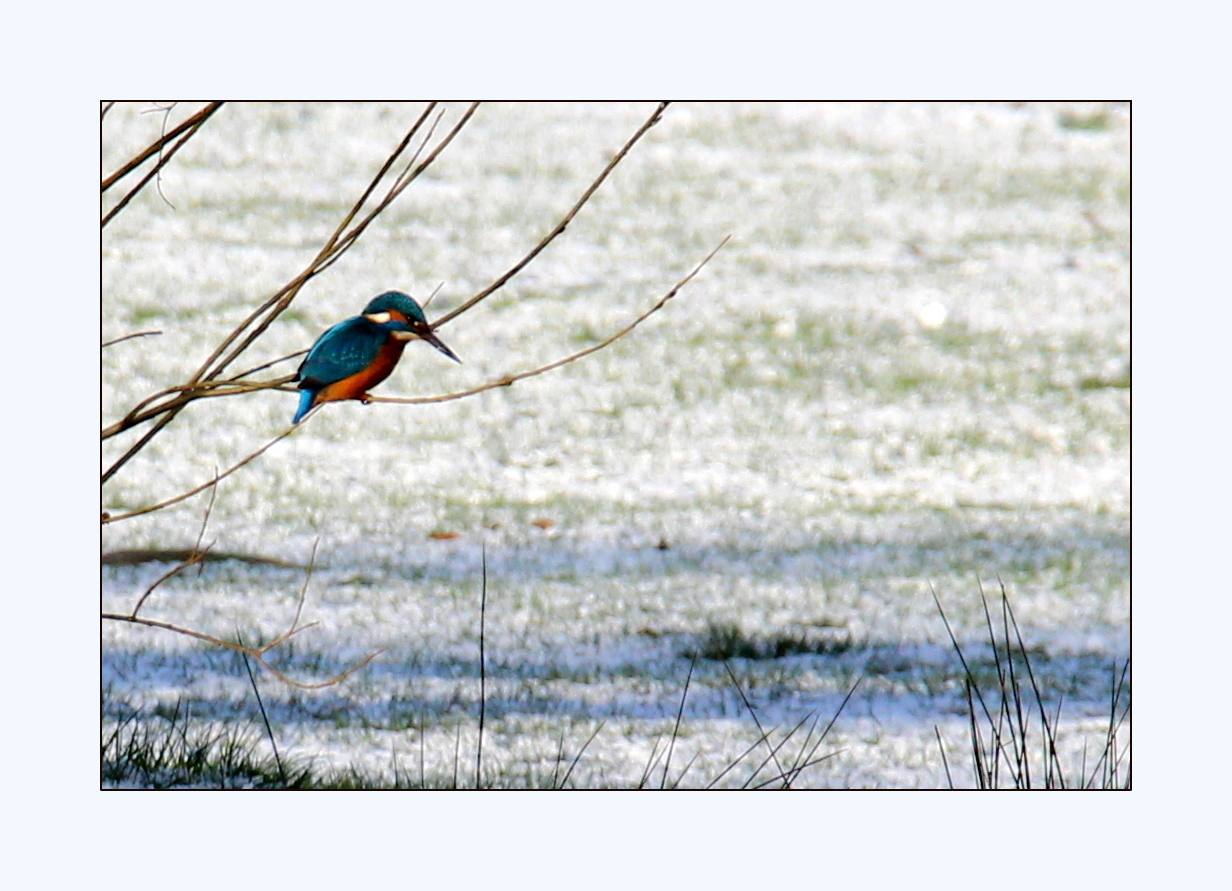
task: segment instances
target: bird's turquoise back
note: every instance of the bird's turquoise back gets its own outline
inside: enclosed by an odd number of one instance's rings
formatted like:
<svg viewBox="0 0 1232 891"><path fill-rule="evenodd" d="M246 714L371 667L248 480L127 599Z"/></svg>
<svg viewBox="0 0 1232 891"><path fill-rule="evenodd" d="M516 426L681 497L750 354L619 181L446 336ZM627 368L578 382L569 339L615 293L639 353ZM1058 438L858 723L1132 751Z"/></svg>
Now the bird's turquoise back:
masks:
<svg viewBox="0 0 1232 891"><path fill-rule="evenodd" d="M377 324L360 315L346 320L329 329L318 339L301 365L296 376L302 387L321 388L362 371L375 360L391 332L410 330L406 324L398 321Z"/></svg>

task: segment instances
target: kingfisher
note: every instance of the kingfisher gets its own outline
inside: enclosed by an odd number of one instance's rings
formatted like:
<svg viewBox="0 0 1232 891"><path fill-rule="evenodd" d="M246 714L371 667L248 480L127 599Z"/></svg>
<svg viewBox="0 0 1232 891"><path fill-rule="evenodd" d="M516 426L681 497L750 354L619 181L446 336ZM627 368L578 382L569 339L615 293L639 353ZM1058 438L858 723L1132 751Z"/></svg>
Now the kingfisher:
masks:
<svg viewBox="0 0 1232 891"><path fill-rule="evenodd" d="M433 332L420 305L408 295L398 291L388 291L371 300L361 314L334 325L317 339L295 375L302 396L292 423L297 425L313 407L324 402L355 399L367 404L371 398L368 390L383 381L393 372L409 340L422 339L456 362L462 362Z"/></svg>

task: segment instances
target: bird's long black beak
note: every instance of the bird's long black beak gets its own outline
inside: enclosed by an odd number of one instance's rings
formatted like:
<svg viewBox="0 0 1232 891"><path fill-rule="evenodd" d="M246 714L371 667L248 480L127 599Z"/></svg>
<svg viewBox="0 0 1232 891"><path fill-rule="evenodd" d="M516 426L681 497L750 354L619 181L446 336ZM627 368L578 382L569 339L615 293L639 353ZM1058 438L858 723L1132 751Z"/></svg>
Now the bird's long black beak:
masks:
<svg viewBox="0 0 1232 891"><path fill-rule="evenodd" d="M461 361L454 352L439 339L432 331L429 330L419 335L419 336L438 350L461 365Z"/></svg>

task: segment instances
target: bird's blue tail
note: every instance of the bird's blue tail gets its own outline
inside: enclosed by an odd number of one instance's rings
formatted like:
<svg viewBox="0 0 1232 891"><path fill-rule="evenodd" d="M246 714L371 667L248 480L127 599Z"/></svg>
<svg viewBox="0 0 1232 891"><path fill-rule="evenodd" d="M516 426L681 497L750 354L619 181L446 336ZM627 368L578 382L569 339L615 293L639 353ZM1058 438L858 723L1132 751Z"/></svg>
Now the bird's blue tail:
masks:
<svg viewBox="0 0 1232 891"><path fill-rule="evenodd" d="M298 424L311 408L317 391L310 389L303 389L301 392L300 402L296 413L292 422L293 425Z"/></svg>

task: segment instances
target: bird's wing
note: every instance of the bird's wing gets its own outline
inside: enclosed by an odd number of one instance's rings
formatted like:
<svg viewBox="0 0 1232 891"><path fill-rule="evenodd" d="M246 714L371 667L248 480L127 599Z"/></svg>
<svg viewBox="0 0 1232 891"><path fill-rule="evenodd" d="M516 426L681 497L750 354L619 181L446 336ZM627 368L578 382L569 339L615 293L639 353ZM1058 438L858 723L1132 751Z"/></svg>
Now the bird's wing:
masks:
<svg viewBox="0 0 1232 891"><path fill-rule="evenodd" d="M298 370L296 380L323 387L360 372L375 360L388 335L386 330L362 316L357 316L339 323L328 330L316 341Z"/></svg>

